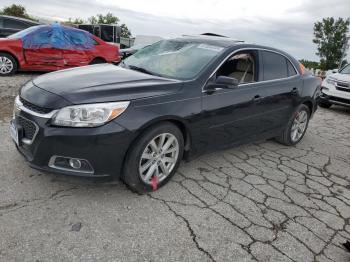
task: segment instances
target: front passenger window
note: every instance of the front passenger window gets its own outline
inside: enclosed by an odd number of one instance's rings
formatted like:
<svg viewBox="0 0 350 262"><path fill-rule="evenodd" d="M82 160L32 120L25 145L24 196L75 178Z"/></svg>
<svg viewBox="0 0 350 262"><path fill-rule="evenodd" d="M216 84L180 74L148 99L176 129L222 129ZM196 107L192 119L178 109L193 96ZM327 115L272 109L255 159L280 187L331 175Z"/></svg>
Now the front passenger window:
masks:
<svg viewBox="0 0 350 262"><path fill-rule="evenodd" d="M217 74L217 76L224 76L231 77L236 79L241 83L248 83L255 82L257 79L256 68L256 61L255 56L249 53L240 53L233 56L226 61L219 70Z"/></svg>

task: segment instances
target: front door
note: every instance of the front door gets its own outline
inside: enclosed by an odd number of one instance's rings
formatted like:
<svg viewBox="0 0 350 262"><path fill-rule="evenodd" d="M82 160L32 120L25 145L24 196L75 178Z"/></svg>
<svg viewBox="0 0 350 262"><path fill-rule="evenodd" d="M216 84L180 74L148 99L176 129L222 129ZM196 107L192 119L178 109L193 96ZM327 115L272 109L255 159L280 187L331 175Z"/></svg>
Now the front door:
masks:
<svg viewBox="0 0 350 262"><path fill-rule="evenodd" d="M52 29L50 28L46 29L41 30L37 30L32 33L22 40L23 42L23 51L26 63L31 69L36 70L57 70L63 68L63 62L62 49L55 48L52 41Z"/></svg>
<svg viewBox="0 0 350 262"><path fill-rule="evenodd" d="M63 50L50 47L44 47L40 48L32 48L24 49L24 55L26 62L32 69L43 70L57 70L63 68L63 60L62 51Z"/></svg>
<svg viewBox="0 0 350 262"><path fill-rule="evenodd" d="M260 71L259 59L258 52L254 51L246 51L234 55L226 61L210 80L208 85L219 76L223 76L235 78L239 81L239 85L233 88L228 86L224 86L213 91L204 89L202 97L202 105L203 109L202 120L203 125L201 137L203 141L201 141L202 149L207 150L229 146L243 142L249 137L260 131L261 128L258 123L261 112L259 106L260 101L258 84Z"/></svg>

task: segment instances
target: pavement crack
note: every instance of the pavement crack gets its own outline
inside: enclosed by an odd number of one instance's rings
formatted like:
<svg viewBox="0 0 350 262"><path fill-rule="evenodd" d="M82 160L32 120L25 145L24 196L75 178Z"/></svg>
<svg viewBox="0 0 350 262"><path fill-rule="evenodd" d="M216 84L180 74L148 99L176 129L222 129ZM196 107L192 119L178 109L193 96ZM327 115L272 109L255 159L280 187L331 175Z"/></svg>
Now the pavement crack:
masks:
<svg viewBox="0 0 350 262"><path fill-rule="evenodd" d="M154 200L162 202L175 216L176 217L182 220L185 224L195 245L198 250L206 255L210 260L215 262L216 261L212 255L206 250L202 247L200 245L197 240L197 236L191 226L189 221L183 216L179 214L173 209L171 207L167 202L167 201L157 198L154 197L150 194L148 194L149 197Z"/></svg>

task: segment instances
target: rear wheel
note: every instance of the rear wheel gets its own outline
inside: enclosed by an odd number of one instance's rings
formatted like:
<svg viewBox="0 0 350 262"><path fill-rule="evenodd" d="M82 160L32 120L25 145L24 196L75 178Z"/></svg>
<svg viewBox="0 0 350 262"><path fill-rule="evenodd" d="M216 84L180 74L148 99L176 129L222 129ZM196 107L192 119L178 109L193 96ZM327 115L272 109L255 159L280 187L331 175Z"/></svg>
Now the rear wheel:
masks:
<svg viewBox="0 0 350 262"><path fill-rule="evenodd" d="M18 69L18 65L16 60L12 55L5 53L0 53L0 76L6 76L14 74L17 70Z"/></svg>
<svg viewBox="0 0 350 262"><path fill-rule="evenodd" d="M93 59L90 63L90 65L97 64L107 63L106 62L104 59L100 58L97 58Z"/></svg>
<svg viewBox="0 0 350 262"><path fill-rule="evenodd" d="M293 115L286 126L280 137L276 138L277 141L285 145L294 145L298 143L303 137L304 136L308 126L310 114L310 110L309 109L306 105L302 104L297 109L293 114Z"/></svg>
<svg viewBox="0 0 350 262"><path fill-rule="evenodd" d="M333 105L331 103L327 102L318 102L318 105L323 108L329 108Z"/></svg>
<svg viewBox="0 0 350 262"><path fill-rule="evenodd" d="M164 122L146 130L134 144L128 153L124 165L124 169L122 179L131 189L140 193L145 193L156 189L166 184L175 173L179 165L183 155L184 141L182 133L177 126L168 122Z"/></svg>

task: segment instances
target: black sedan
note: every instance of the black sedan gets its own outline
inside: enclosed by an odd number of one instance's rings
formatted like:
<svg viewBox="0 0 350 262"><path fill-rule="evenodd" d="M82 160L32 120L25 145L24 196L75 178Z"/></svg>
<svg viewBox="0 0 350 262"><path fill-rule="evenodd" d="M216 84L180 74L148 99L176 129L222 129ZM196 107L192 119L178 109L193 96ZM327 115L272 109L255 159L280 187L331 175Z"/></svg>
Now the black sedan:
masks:
<svg viewBox="0 0 350 262"><path fill-rule="evenodd" d="M10 16L0 15L0 37L6 37L13 34L25 29L33 26L40 25L40 23L27 19L16 17Z"/></svg>
<svg viewBox="0 0 350 262"><path fill-rule="evenodd" d="M131 188L139 192L146 192L166 184L175 172L183 158L190 159L199 154L261 139L275 138L284 145L295 145L303 138L310 118L316 110L316 97L319 92L320 80L306 73L303 66L295 59L283 51L267 47L244 43L229 39L206 37L202 36L163 40L141 50L118 65L103 64L59 71L41 76L23 86L15 103L14 116L10 126L11 134L17 148L32 167L46 171L80 176L121 178Z"/></svg>

